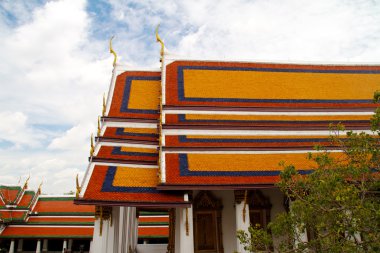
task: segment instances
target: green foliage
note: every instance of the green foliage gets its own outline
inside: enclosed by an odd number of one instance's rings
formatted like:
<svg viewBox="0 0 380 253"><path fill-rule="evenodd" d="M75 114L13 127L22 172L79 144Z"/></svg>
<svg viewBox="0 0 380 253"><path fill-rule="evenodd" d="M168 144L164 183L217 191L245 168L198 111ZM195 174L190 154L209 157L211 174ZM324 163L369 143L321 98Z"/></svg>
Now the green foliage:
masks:
<svg viewBox="0 0 380 253"><path fill-rule="evenodd" d="M373 134L348 132L345 136L340 136L345 127L341 125L330 126L331 133L331 145L342 150L342 153L331 152L321 146L315 149L321 152L307 154L308 158L316 163L315 171L308 175L300 175L294 166L281 163L284 168L278 186L290 201L289 212L278 215L268 226L271 233L259 228L250 228L248 234L238 230L238 237L244 248L250 252L259 252L264 248L269 253L272 235L278 238L280 242L276 250L280 252L380 252L380 158L380 132L379 128L380 122L380 109L377 109L371 121ZM308 242L302 242L301 238L296 238L306 231L308 232ZM375 101L380 102L380 92L375 92Z"/></svg>
<svg viewBox="0 0 380 253"><path fill-rule="evenodd" d="M250 226L248 229L249 234L243 230L238 230L237 232L237 236L239 240L243 246L245 250L247 250L251 252L271 252L270 249L273 242L272 240L272 236L265 230L261 228L260 228L259 224L256 224L255 227Z"/></svg>

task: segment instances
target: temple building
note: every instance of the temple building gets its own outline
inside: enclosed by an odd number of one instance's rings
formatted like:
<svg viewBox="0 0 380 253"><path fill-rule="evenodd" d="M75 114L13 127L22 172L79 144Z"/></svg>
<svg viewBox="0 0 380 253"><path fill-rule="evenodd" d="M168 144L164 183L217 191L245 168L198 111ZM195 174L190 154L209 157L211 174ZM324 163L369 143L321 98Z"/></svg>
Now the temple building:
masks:
<svg viewBox="0 0 380 253"><path fill-rule="evenodd" d="M27 182L24 186L14 185L0 185L0 252L7 252L11 253L20 252L35 252L39 253L60 252L93 252L92 245L92 240L94 232L95 209L94 206L80 206L73 203L75 195L45 195L41 194L41 187L36 191L27 189ZM143 244L142 247L151 248L158 244L168 244L168 233L169 217L168 212L163 211L145 212L141 211L138 215L138 243Z"/></svg>
<svg viewBox="0 0 380 253"><path fill-rule="evenodd" d="M94 206L79 206L73 204L74 195L45 195L41 194L41 186L37 191L27 190L27 181L23 187L16 185L0 185L0 249L5 250L10 253L19 252L64 252L89 252L91 240L92 240L94 227Z"/></svg>
<svg viewBox="0 0 380 253"><path fill-rule="evenodd" d="M278 214L285 211L288 204L284 196L275 185L279 178L281 161L295 165L301 174L311 173L315 164L306 158L308 152L315 152L314 145L329 145L329 123L343 123L348 131L370 131L369 120L375 109L372 99L374 91L380 90L380 65L304 64L255 62L188 60L176 57L165 51L162 41L157 34L157 38L161 45L161 69L137 69L118 64L115 59L108 95L104 102L102 115L99 119L97 136L92 147L87 171L82 182L79 186L75 203L85 205L96 205L96 217L93 242L95 252L174 252L178 253L197 252L219 253L226 252L245 252L236 237L236 231L240 229L247 230L250 224L260 224L263 228ZM136 211L148 212L154 210L169 212L168 243L165 247L159 244L148 247L138 243L137 220ZM331 151L339 157L340 151L330 147ZM307 241L306 233L302 238Z"/></svg>

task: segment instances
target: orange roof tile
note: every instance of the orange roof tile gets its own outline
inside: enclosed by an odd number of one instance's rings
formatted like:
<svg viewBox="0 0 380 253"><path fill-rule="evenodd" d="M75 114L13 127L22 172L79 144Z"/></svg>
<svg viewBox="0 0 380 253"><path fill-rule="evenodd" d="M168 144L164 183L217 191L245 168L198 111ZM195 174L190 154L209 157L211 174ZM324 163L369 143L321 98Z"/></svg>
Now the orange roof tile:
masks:
<svg viewBox="0 0 380 253"><path fill-rule="evenodd" d="M150 227L138 227L138 237L140 238L159 237L168 237L169 232L169 228L168 226L164 226L156 227L148 226Z"/></svg>
<svg viewBox="0 0 380 253"><path fill-rule="evenodd" d="M40 214L58 215L68 213L72 213L78 215L89 215L94 214L95 210L94 206L83 206L75 205L73 202L74 197L40 197L35 207L32 211L37 213Z"/></svg>
<svg viewBox="0 0 380 253"><path fill-rule="evenodd" d="M68 226L11 226L6 227L4 231L0 234L0 238L32 238L36 237L43 238L92 238L93 234L93 227Z"/></svg>
<svg viewBox="0 0 380 253"><path fill-rule="evenodd" d="M155 187L136 187L133 185L138 180L121 180L125 185L115 185L114 177L116 176L117 168L112 166L106 166L96 165L93 171L88 185L83 198L78 201L78 203L86 201L86 203L107 203L103 201L117 202L134 206L164 206L187 205L190 203L183 201L183 195L177 192L164 192L156 190ZM154 180L156 180L156 174L153 174ZM153 180L149 178L149 182ZM149 173L148 177L150 177Z"/></svg>
<svg viewBox="0 0 380 253"><path fill-rule="evenodd" d="M23 207L29 207L29 206L35 195L35 193L30 191L28 191L24 193L20 201L17 205L18 208Z"/></svg>
<svg viewBox="0 0 380 253"><path fill-rule="evenodd" d="M6 203L7 204L11 204L16 201L17 198L19 194L22 189L21 187L17 186L0 186L0 191L3 198Z"/></svg>
<svg viewBox="0 0 380 253"><path fill-rule="evenodd" d="M19 221L24 220L27 214L27 211L20 211L4 210L0 210L0 220L4 220L5 222L9 222L15 220Z"/></svg>
<svg viewBox="0 0 380 253"><path fill-rule="evenodd" d="M76 216L70 217L62 217L36 216L31 216L27 221L28 224L86 224L90 223L93 224L95 220L95 218L93 217L74 217Z"/></svg>

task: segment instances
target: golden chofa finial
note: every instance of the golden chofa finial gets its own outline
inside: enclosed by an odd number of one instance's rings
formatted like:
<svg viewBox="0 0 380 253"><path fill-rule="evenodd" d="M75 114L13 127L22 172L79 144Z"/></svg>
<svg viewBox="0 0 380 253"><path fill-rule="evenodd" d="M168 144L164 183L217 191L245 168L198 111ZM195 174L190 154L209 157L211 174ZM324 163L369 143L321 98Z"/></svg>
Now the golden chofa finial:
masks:
<svg viewBox="0 0 380 253"><path fill-rule="evenodd" d="M113 65L115 68L117 60L117 55L115 51L113 49L112 45L112 41L114 37L115 36L112 36L109 42L109 49L110 53L114 55L114 58Z"/></svg>
<svg viewBox="0 0 380 253"><path fill-rule="evenodd" d="M93 134L91 134L91 141L90 154L91 158L92 157L94 153L94 147Z"/></svg>
<svg viewBox="0 0 380 253"><path fill-rule="evenodd" d="M81 190L81 188L79 184L79 176L77 173L76 178L76 198L80 197L79 196L79 194Z"/></svg>
<svg viewBox="0 0 380 253"><path fill-rule="evenodd" d="M23 189L27 189L28 187L28 182L30 178L30 174L24 184Z"/></svg>
<svg viewBox="0 0 380 253"><path fill-rule="evenodd" d="M97 135L99 138L101 131L100 120L100 116L98 116L97 129Z"/></svg>
<svg viewBox="0 0 380 253"><path fill-rule="evenodd" d="M38 188L37 193L40 194L41 194L41 190L42 192L41 188L43 183L42 180Z"/></svg>
<svg viewBox="0 0 380 253"><path fill-rule="evenodd" d="M162 58L164 55L164 43L160 37L158 33L159 28L160 24L158 24L156 28L156 33L155 31L156 35L156 41L160 43L161 45L160 54Z"/></svg>
<svg viewBox="0 0 380 253"><path fill-rule="evenodd" d="M102 110L102 115L104 118L106 111L106 102L105 93L103 93L103 102L102 107L103 105Z"/></svg>

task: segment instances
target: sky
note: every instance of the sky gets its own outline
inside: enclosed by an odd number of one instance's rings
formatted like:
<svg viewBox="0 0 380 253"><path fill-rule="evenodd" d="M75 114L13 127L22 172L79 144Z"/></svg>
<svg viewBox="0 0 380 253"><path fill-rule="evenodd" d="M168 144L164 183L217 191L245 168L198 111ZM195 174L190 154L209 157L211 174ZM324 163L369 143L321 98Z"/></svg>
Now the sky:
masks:
<svg viewBox="0 0 380 253"><path fill-rule="evenodd" d="M43 181L42 192L48 194L60 194L75 191L75 176L82 178L87 167L90 147L90 134L96 132L97 117L101 114L103 93L108 91L111 76L113 56L109 54L108 43L110 36L115 35L113 46L119 57L119 62L135 67L159 67L159 46L155 41L154 28L160 23L160 35L170 53L185 57L208 60L233 60L287 62L348 63L380 63L380 0L319 0L315 1L295 0L151 0L0 0L0 184L23 184L30 174L29 188L34 189Z"/></svg>

